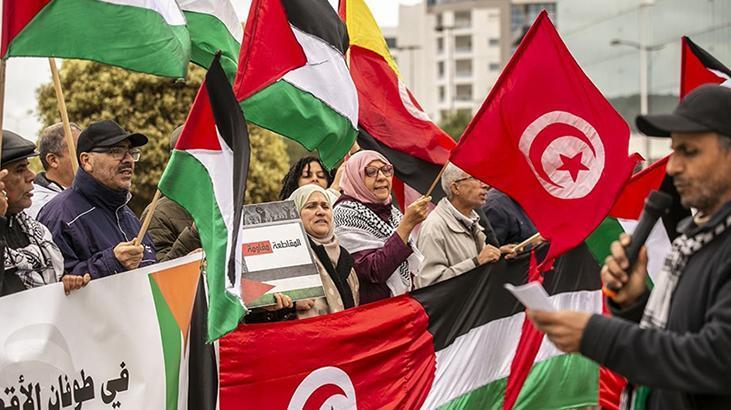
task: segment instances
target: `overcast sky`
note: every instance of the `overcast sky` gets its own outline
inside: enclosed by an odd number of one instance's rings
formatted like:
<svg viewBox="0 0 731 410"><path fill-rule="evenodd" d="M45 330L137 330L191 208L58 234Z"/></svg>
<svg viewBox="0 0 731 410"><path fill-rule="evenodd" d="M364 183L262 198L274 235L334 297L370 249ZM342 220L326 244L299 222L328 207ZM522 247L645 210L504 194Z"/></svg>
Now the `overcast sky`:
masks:
<svg viewBox="0 0 731 410"><path fill-rule="evenodd" d="M40 129L40 124L34 113L36 106L35 91L40 84L50 81L51 76L47 58L13 58L7 61L5 107L3 128L12 130L29 139L35 140L37 134ZM410 4L417 3L420 0L366 0L380 26L396 26L398 22L398 3ZM232 0L237 12L243 21L248 11L251 0ZM333 4L337 4L337 0L328 0Z"/></svg>

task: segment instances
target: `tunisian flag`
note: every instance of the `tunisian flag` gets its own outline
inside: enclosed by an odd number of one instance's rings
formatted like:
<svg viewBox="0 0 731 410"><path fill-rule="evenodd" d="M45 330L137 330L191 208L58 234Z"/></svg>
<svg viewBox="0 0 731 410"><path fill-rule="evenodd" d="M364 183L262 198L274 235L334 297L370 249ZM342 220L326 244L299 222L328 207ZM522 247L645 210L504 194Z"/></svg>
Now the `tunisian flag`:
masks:
<svg viewBox="0 0 731 410"><path fill-rule="evenodd" d="M681 81L680 99L684 98L688 93L697 87L704 84L724 84L731 87L731 70L724 65L709 53L697 45L688 36L682 36Z"/></svg>
<svg viewBox="0 0 731 410"><path fill-rule="evenodd" d="M603 220L632 172L636 160L628 156L629 127L587 77L573 58L544 11L538 17L524 38L477 114L468 126L451 156L451 161L470 174L507 194L520 203L543 237L551 241L546 261L574 247L590 234Z"/></svg>

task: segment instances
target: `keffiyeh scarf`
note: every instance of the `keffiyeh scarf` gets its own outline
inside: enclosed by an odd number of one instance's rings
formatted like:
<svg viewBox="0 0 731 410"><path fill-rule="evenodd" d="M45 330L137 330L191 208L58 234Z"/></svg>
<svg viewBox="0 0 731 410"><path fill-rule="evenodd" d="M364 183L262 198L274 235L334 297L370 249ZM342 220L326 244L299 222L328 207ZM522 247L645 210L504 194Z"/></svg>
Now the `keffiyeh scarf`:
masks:
<svg viewBox="0 0 731 410"><path fill-rule="evenodd" d="M339 203L334 212L335 233L341 245L352 254L364 250L381 248L396 230L403 216L396 207L392 207L390 219L387 223L369 208L360 202L347 200ZM412 276L418 273L423 257L410 240L409 244L413 252L387 280L386 284L394 296L404 294L412 289Z"/></svg>
<svg viewBox="0 0 731 410"><path fill-rule="evenodd" d="M8 225L18 224L22 232L27 235L30 243L27 247L13 249L6 247L4 254L4 267L6 272L14 270L14 274L18 276L27 289L57 282L62 277L64 266L64 259L57 245L53 242L51 233L45 226L29 216L24 211L8 217Z"/></svg>

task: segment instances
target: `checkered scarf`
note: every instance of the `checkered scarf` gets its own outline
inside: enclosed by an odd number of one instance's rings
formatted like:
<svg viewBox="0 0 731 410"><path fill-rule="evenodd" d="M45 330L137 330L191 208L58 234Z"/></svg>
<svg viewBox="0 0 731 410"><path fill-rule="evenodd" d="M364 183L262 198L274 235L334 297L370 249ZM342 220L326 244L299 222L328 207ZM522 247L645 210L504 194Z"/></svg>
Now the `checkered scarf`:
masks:
<svg viewBox="0 0 731 410"><path fill-rule="evenodd" d="M8 224L18 224L22 232L27 235L30 243L27 247L13 249L6 247L4 254L4 267L6 272L14 270L14 274L20 278L26 289L40 286L58 281L63 274L64 260L59 249L52 239L52 235L47 228L24 212L8 217Z"/></svg>
<svg viewBox="0 0 731 410"><path fill-rule="evenodd" d="M725 232L731 225L731 207L726 207L716 223L705 225L691 236L684 234L679 236L673 241L671 252L666 258L662 269L656 281L644 311L640 324L641 328L665 329L667 325L672 299L675 290L687 263L691 256ZM645 402L649 392L649 388L642 386L636 386L628 385L622 393L620 404L621 409L636 410L641 410L645 408Z"/></svg>

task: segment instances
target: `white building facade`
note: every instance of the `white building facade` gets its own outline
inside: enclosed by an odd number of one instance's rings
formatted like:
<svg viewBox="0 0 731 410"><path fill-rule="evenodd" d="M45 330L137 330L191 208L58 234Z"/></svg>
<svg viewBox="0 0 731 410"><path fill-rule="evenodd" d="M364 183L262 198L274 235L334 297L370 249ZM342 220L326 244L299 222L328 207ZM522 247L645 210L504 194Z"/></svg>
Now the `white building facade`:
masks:
<svg viewBox="0 0 731 410"><path fill-rule="evenodd" d="M472 115L481 105L513 51L516 43L541 10L545 8L555 22L555 2L522 0L428 0L411 6L401 5L399 11L399 23L396 28L384 28L384 34L398 63L402 78L407 84L430 117L438 122L451 113L462 111Z"/></svg>

